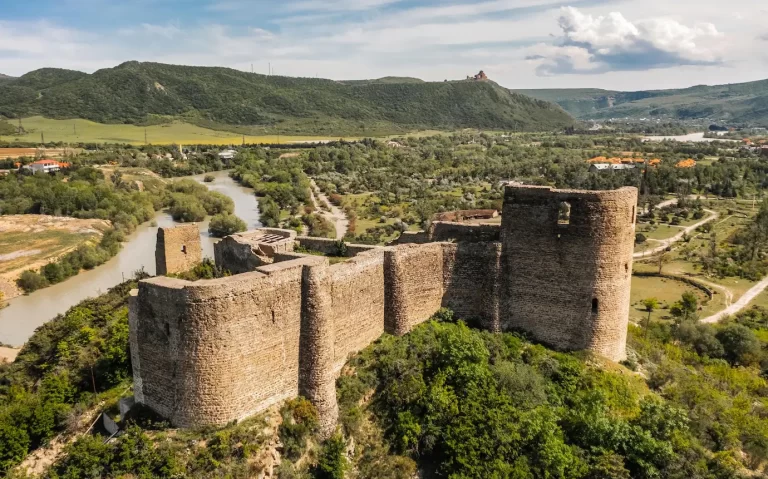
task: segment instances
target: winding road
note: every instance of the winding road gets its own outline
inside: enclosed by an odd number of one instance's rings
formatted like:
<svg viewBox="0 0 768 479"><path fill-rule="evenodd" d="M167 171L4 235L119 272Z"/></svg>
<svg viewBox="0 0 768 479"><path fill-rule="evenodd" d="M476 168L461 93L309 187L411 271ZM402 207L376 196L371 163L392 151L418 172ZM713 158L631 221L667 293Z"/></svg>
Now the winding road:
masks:
<svg viewBox="0 0 768 479"><path fill-rule="evenodd" d="M713 221L719 217L718 213L712 210L704 209L710 216L695 224L681 229L681 232L672 237L662 240L657 240L660 245L650 250L632 254L634 259L642 258L648 256L652 256L667 249L669 246L682 240L684 236L694 231L699 227L712 221ZM670 200L672 203L668 202L661 203L657 208L667 206L675 202L678 200Z"/></svg>
<svg viewBox="0 0 768 479"><path fill-rule="evenodd" d="M703 323L717 323L729 316L737 313L749 306L752 301L768 287L768 277L766 277L750 289L738 300L723 310L711 316L699 320Z"/></svg>

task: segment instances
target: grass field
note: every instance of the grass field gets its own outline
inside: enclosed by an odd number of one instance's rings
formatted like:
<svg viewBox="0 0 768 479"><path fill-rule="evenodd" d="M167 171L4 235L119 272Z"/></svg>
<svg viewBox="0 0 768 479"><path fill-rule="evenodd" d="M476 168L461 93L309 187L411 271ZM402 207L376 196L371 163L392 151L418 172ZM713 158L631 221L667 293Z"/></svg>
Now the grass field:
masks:
<svg viewBox="0 0 768 479"><path fill-rule="evenodd" d="M19 141L37 143L44 139L46 143L54 142L73 143L115 143L144 144L146 130L146 142L153 144L206 144L237 145L243 143L243 136L236 133L209 129L181 122L144 127L122 124L102 124L80 119L66 120L53 120L37 116L23 119L22 124L26 133L22 135L5 136L0 139L7 141ZM245 143L286 143L337 140L340 138L312 136L293 136L273 135L255 136L245 135ZM344 138L351 141L356 138Z"/></svg>
<svg viewBox="0 0 768 479"><path fill-rule="evenodd" d="M632 280L632 286L630 300L630 321L637 322L646 321L647 315L641 302L645 299L652 298L659 300L661 308L652 314L652 320L672 319L668 309L674 302L679 301L683 293L687 291L695 292L703 309L699 313L700 317L704 317L722 310L725 306L722 295L717 295L710 301L704 293L683 282L659 277L642 277L634 276Z"/></svg>

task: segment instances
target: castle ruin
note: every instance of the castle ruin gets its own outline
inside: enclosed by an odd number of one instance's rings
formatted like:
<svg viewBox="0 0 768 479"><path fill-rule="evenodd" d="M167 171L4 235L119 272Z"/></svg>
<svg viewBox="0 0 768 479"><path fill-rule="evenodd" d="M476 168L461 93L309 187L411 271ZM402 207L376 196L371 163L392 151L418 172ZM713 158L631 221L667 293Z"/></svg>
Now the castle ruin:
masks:
<svg viewBox="0 0 768 479"><path fill-rule="evenodd" d="M129 304L130 341L136 399L180 427L223 424L251 416L283 400L303 394L317 406L323 432L333 431L337 417L335 380L347 359L386 333L403 335L444 307L490 331L524 330L542 342L562 350L587 350L618 362L625 356L637 193L635 188L601 191L556 190L546 187L510 187L506 187L501 224L471 224L435 222L427 232L404 234L395 246L342 245L333 240L298 237L291 230L263 229L231 236L216 244L215 257L217 265L234 273L231 277L193 282L161 276L141 281ZM298 249L349 258L332 266L327 256L296 253ZM166 230L162 249L171 251L181 250Z"/></svg>

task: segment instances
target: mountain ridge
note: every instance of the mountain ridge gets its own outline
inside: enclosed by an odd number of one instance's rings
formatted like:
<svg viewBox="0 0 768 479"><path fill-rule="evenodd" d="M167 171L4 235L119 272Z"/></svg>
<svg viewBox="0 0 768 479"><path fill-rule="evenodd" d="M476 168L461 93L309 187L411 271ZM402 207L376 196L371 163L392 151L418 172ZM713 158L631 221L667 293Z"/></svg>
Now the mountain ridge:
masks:
<svg viewBox="0 0 768 479"><path fill-rule="evenodd" d="M761 126L768 125L768 79L748 82L717 85L697 85L680 89L627 91L592 89L518 89L512 91L545 101L554 102L579 119L635 118L655 118L685 120L706 120L716 122Z"/></svg>
<svg viewBox="0 0 768 479"><path fill-rule="evenodd" d="M471 127L511 130L541 130L558 129L571 125L574 120L558 106L509 91L491 82L458 81L448 82L426 82L408 78L386 77L381 79L345 82L324 79L268 76L219 67L195 67L131 61L89 74L72 70L44 68L0 84L0 115L11 118L36 115L57 119L83 118L103 123L144 123L156 117L171 117L234 125L269 125L288 120L306 123L336 121L342 124L359 124L378 122L399 126L447 129Z"/></svg>

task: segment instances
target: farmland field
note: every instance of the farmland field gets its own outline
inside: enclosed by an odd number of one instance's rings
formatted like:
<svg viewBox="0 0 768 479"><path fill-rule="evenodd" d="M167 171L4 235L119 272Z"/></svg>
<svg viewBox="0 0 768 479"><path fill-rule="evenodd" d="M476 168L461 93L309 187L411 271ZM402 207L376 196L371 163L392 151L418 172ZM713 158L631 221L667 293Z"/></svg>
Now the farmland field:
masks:
<svg viewBox="0 0 768 479"><path fill-rule="evenodd" d="M98 241L104 230L110 227L109 222L95 219L80 219L42 215L5 215L0 221L0 231L2 235L0 239L0 289L8 299L20 293L15 286L15 281L24 270L38 268L88 242Z"/></svg>
<svg viewBox="0 0 768 479"><path fill-rule="evenodd" d="M5 136L0 139L7 141L16 141L37 143L41 141L41 133L46 143L54 142L75 143L117 143L144 144L146 130L146 139L149 144L208 144L237 145L243 143L243 135L232 132L214 130L180 122L145 127L125 124L103 124L81 119L65 120L55 120L36 116L23 119L22 124L26 134L20 135ZM285 143L336 140L338 137L265 135L261 136L245 135L245 142L253 144L262 143Z"/></svg>

